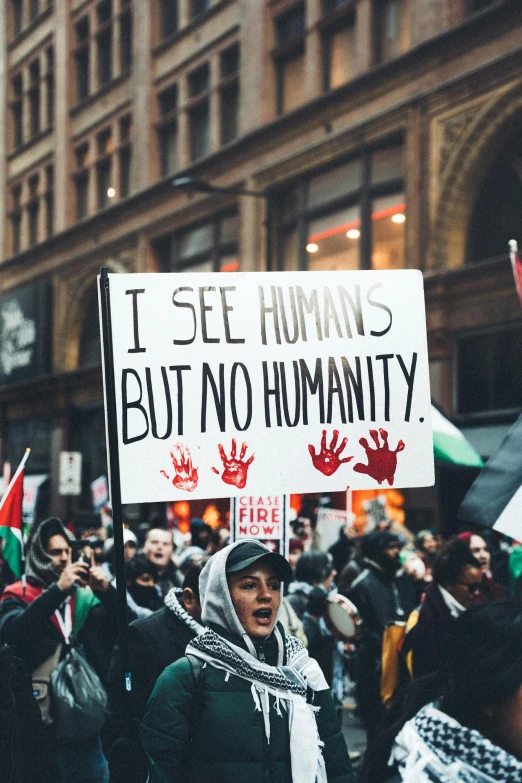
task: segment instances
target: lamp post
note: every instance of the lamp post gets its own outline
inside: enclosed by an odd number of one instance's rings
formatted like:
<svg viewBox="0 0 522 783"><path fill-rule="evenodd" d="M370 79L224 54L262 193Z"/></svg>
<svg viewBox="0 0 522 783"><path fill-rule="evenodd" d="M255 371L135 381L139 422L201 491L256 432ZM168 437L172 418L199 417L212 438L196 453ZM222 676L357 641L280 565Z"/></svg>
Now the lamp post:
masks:
<svg viewBox="0 0 522 783"><path fill-rule="evenodd" d="M265 240L266 244L265 253L265 258L267 271L271 271L271 245L272 239L271 230L270 207L270 196L268 191L264 190L252 190L236 186L215 186L203 179L187 176L173 179L171 183L172 188L178 190L183 190L189 193L194 192L209 194L226 194L259 198L265 200Z"/></svg>

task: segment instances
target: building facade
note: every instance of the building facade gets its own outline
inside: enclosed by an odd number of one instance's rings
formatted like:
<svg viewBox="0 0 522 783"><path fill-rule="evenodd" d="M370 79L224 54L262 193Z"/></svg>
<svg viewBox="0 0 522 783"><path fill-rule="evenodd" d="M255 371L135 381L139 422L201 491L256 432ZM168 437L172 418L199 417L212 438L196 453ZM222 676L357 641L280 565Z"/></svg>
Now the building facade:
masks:
<svg viewBox="0 0 522 783"><path fill-rule="evenodd" d="M4 195L0 217L0 458L17 463L27 444L34 449L27 470L47 479L42 510L65 515L90 510L90 482L106 471L96 285L100 265L112 271L226 271L420 268L425 278L432 395L486 457L522 409L521 313L507 253L508 239L522 239L522 9L519 0L65 0L5 0L0 45L0 187ZM447 521L468 478L441 477L444 492L456 502L444 505L435 491L409 493L407 505L420 522ZM58 456L63 450L83 453L82 494L66 499L58 494ZM246 188L264 198L172 187L173 178L196 178L219 188Z"/></svg>

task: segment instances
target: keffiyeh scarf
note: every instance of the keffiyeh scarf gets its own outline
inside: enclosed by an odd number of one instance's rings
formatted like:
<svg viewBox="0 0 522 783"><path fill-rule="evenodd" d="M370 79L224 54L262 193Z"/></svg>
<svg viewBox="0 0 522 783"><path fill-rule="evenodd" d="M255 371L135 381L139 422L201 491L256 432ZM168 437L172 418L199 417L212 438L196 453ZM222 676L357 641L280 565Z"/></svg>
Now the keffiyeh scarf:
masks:
<svg viewBox="0 0 522 783"><path fill-rule="evenodd" d="M204 627L188 614L182 603L183 595L183 588L171 588L164 599L164 604L174 615L197 635L201 635L205 631Z"/></svg>
<svg viewBox="0 0 522 783"><path fill-rule="evenodd" d="M227 680L232 674L250 682L254 709L263 713L264 726L266 738L270 743L270 694L274 699L273 707L279 716L283 717L282 709L288 713L292 775L292 783L328 783L315 716L316 709L306 699L308 687L317 691L327 689L328 685L316 661L309 657L304 645L294 637L284 634L284 647L288 664L275 666L259 661L255 656L223 638L218 634L207 628L204 633L191 641L185 653L198 658L205 663L225 672ZM281 634L276 627L274 633Z"/></svg>
<svg viewBox="0 0 522 783"><path fill-rule="evenodd" d="M522 783L522 762L501 748L495 745L476 730L463 726L445 713L441 712L433 703L421 709L413 719L406 723L396 739L389 764L398 763L403 783L486 783Z"/></svg>

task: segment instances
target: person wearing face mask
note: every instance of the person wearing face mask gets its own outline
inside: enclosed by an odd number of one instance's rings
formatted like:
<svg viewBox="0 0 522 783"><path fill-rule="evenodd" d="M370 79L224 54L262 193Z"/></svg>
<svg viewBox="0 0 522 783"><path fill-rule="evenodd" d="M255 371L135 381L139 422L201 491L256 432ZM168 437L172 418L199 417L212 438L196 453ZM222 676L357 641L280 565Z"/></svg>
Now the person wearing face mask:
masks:
<svg viewBox="0 0 522 783"><path fill-rule="evenodd" d="M483 574L482 581L482 591L476 596L476 603L484 603L494 600L504 600L509 596L501 585L496 582L491 571L491 555L487 543L480 535L467 531L458 535L458 538L468 546L471 553L479 562Z"/></svg>
<svg viewBox="0 0 522 783"><path fill-rule="evenodd" d="M127 604L131 621L149 616L163 605L163 599L157 585L157 574L154 565L142 555L137 555L125 564L125 572L127 591Z"/></svg>
<svg viewBox="0 0 522 783"><path fill-rule="evenodd" d="M256 540L243 540L228 546L213 556L202 571L199 584L205 632L194 639L187 647L186 656L167 668L157 681L141 726L141 740L149 760L149 783L218 780L222 783L351 783L353 776L344 738L340 730L329 688L317 664L298 640L286 634L277 619L281 595L281 582L291 580L291 568L286 560Z"/></svg>

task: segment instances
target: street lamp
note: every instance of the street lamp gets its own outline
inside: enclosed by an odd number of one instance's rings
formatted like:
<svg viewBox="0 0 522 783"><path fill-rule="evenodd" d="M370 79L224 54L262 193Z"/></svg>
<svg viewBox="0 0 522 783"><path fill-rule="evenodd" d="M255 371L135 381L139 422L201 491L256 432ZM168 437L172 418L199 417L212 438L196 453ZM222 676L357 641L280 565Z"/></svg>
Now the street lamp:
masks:
<svg viewBox="0 0 522 783"><path fill-rule="evenodd" d="M172 180L171 187L177 190L183 190L189 193L196 192L210 194L226 194L259 198L265 200L265 219L266 263L267 270L271 270L271 242L270 195L267 190L251 190L237 186L215 186L205 180L194 177L187 176L185 177L178 177Z"/></svg>

